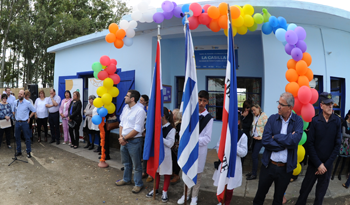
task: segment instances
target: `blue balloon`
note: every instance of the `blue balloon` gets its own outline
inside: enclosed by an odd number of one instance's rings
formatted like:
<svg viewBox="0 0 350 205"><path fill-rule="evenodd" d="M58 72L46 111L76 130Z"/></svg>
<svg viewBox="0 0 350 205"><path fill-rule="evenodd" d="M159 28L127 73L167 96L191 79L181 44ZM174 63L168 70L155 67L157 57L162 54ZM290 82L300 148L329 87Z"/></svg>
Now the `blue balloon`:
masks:
<svg viewBox="0 0 350 205"><path fill-rule="evenodd" d="M189 10L190 4L184 4L182 7L182 13L189 12Z"/></svg>
<svg viewBox="0 0 350 205"><path fill-rule="evenodd" d="M279 26L277 27L273 27L273 30L272 30L275 35L277 30L277 29L281 28Z"/></svg>
<svg viewBox="0 0 350 205"><path fill-rule="evenodd" d="M185 25L186 17L183 17L182 22L183 25Z"/></svg>
<svg viewBox="0 0 350 205"><path fill-rule="evenodd" d="M133 43L133 39L131 38L126 37L122 40L124 41L124 45L127 46L131 46Z"/></svg>
<svg viewBox="0 0 350 205"><path fill-rule="evenodd" d="M273 27L278 27L279 26L277 18L275 16L271 16L269 19L270 26Z"/></svg>
<svg viewBox="0 0 350 205"><path fill-rule="evenodd" d="M286 27L287 23L286 19L283 17L278 17L278 20L279 26L283 28Z"/></svg>
<svg viewBox="0 0 350 205"><path fill-rule="evenodd" d="M97 109L97 113L99 113L99 111L101 108L102 107L98 108Z"/></svg>
<svg viewBox="0 0 350 205"><path fill-rule="evenodd" d="M99 111L98 114L100 117L104 117L108 114L108 110L106 108L102 107Z"/></svg>
<svg viewBox="0 0 350 205"><path fill-rule="evenodd" d="M286 41L285 36L286 30L285 30L282 28L278 28L275 33L276 38L280 41L283 42L285 42Z"/></svg>
<svg viewBox="0 0 350 205"><path fill-rule="evenodd" d="M284 46L289 42L285 41L281 43L284 45L282 46Z"/></svg>
<svg viewBox="0 0 350 205"><path fill-rule="evenodd" d="M298 25L292 23L288 25L287 30L294 30L297 26Z"/></svg>
<svg viewBox="0 0 350 205"><path fill-rule="evenodd" d="M102 121L102 120L101 116L97 115L96 115L92 117L92 123L96 125L99 125Z"/></svg>
<svg viewBox="0 0 350 205"><path fill-rule="evenodd" d="M206 10L202 9L202 13L205 13L205 11Z"/></svg>
<svg viewBox="0 0 350 205"><path fill-rule="evenodd" d="M269 22L267 22L263 24L262 27L262 31L265 35L269 35L272 31L274 29L270 26Z"/></svg>

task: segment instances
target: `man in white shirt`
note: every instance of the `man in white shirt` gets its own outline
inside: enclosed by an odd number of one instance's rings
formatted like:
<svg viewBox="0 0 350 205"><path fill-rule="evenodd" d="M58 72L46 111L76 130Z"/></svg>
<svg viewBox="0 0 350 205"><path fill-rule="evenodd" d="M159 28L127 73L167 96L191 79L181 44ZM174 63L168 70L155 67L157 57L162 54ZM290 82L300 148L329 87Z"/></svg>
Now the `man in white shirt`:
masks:
<svg viewBox="0 0 350 205"><path fill-rule="evenodd" d="M121 145L121 152L122 162L124 166L124 172L123 179L117 181L116 184L118 186L126 185L131 183L132 170L134 169L134 179L135 185L132 190L133 193L139 193L142 189L143 185L142 176L142 166L141 162L143 141L142 132L144 127L144 123L146 115L145 111L141 107L136 104L140 97L140 93L135 90L129 90L126 96L124 97L126 105L123 109L120 120L119 131L119 142Z"/></svg>
<svg viewBox="0 0 350 205"><path fill-rule="evenodd" d="M46 107L48 108L49 114L49 120L51 135L52 139L51 139L50 143L52 143L56 142L57 145L60 144L60 140L59 115L59 107L61 100L60 96L56 95L55 89L51 89L50 92L50 96L51 97L47 98L47 102Z"/></svg>

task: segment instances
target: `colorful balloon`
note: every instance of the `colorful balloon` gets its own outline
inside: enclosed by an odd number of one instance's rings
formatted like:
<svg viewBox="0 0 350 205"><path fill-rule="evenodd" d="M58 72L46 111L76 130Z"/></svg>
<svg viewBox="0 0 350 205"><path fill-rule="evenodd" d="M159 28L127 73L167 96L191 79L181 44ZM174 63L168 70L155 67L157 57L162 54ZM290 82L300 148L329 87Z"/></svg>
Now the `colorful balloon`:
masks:
<svg viewBox="0 0 350 205"><path fill-rule="evenodd" d="M182 16L181 17L182 12L182 8L180 6L176 6L174 10L173 11L173 15L177 18L181 18Z"/></svg>
<svg viewBox="0 0 350 205"><path fill-rule="evenodd" d="M312 62L312 58L310 54L306 52L304 53L303 54L302 60L304 60L307 64L307 66L310 66Z"/></svg>
<svg viewBox="0 0 350 205"><path fill-rule="evenodd" d="M196 16L192 16L188 18L189 24L189 28L190 30L194 30L199 26L199 22L197 17Z"/></svg>
<svg viewBox="0 0 350 205"><path fill-rule="evenodd" d="M92 117L91 120L93 124L98 125L102 122L102 117L98 115L96 115Z"/></svg>
<svg viewBox="0 0 350 205"><path fill-rule="evenodd" d="M315 110L312 104L308 103L308 104L302 106L301 113L302 118L307 122L311 122L313 117L315 116Z"/></svg>
<svg viewBox="0 0 350 205"><path fill-rule="evenodd" d="M289 44L294 45L298 42L298 38L296 33L294 31L290 30L288 30L287 32L286 30L285 37L286 40Z"/></svg>
<svg viewBox="0 0 350 205"><path fill-rule="evenodd" d="M108 93L104 93L106 94L103 94L102 98L101 98L105 106L106 105L107 105L111 103L112 101L112 96Z"/></svg>
<svg viewBox="0 0 350 205"><path fill-rule="evenodd" d="M307 48L307 44L302 40L300 40L296 43L296 47L300 48L303 53L306 52Z"/></svg>
<svg viewBox="0 0 350 205"><path fill-rule="evenodd" d="M299 76L298 75L296 70L292 69L288 69L286 72L285 76L287 80L287 81L292 82L297 82Z"/></svg>
<svg viewBox="0 0 350 205"><path fill-rule="evenodd" d="M223 3L225 2L221 3L220 3L218 7L220 12L220 15L226 15L228 12L228 7L227 3Z"/></svg>
<svg viewBox="0 0 350 205"><path fill-rule="evenodd" d="M246 34L248 29L246 28L248 27L242 26L237 28L237 33L241 35L245 35Z"/></svg>
<svg viewBox="0 0 350 205"><path fill-rule="evenodd" d="M275 16L271 16L269 19L269 22L272 27L277 27L278 25L278 21L276 17Z"/></svg>
<svg viewBox="0 0 350 205"><path fill-rule="evenodd" d="M223 15L219 17L218 22L219 26L223 29L228 29L228 19L227 15Z"/></svg>
<svg viewBox="0 0 350 205"><path fill-rule="evenodd" d="M251 27L248 27L248 31L249 30L252 32L256 31L256 30L258 26L258 24L254 23L255 24Z"/></svg>
<svg viewBox="0 0 350 205"><path fill-rule="evenodd" d="M117 49L121 49L124 45L124 44L123 40L119 39L116 39L114 43L114 45Z"/></svg>
<svg viewBox="0 0 350 205"><path fill-rule="evenodd" d="M301 161L303 161L303 160L305 156L305 149L302 145L298 145L297 154L297 160L299 164Z"/></svg>
<svg viewBox="0 0 350 205"><path fill-rule="evenodd" d="M303 119L303 130L306 130L308 128L309 124L309 122L305 122Z"/></svg>
<svg viewBox="0 0 350 205"><path fill-rule="evenodd" d="M309 87L309 81L307 77L305 76L299 76L298 81L298 83L300 87L304 86Z"/></svg>
<svg viewBox="0 0 350 205"><path fill-rule="evenodd" d="M119 94L119 89L116 87L112 87L112 88L108 90L108 93L113 97L117 97Z"/></svg>
<svg viewBox="0 0 350 205"><path fill-rule="evenodd" d="M210 6L207 11L208 14L210 18L214 19L218 19L220 17L220 13L219 8L218 8L215 6Z"/></svg>
<svg viewBox="0 0 350 205"><path fill-rule="evenodd" d="M113 87L113 83L114 84L112 79L110 78L106 78L105 80L104 78L103 85L103 86L107 88L107 89L111 89Z"/></svg>
<svg viewBox="0 0 350 205"><path fill-rule="evenodd" d="M288 43L285 45L285 52L289 55L291 55L292 50L296 47L295 46Z"/></svg>
<svg viewBox="0 0 350 205"><path fill-rule="evenodd" d="M302 168L301 167L300 163L297 163L297 169L296 167L293 171L293 175L296 176L300 174Z"/></svg>
<svg viewBox="0 0 350 205"><path fill-rule="evenodd" d="M298 98L300 102L304 105L309 103L311 99L312 95L310 88L306 86L301 86L298 91Z"/></svg>
<svg viewBox="0 0 350 205"><path fill-rule="evenodd" d="M104 55L102 57L101 55L100 62L101 64L105 66L108 66L110 63L110 58L108 56Z"/></svg>
<svg viewBox="0 0 350 205"><path fill-rule="evenodd" d="M243 26L244 22L244 18L241 16L240 16L236 19L232 20L232 24L236 27L238 28L239 27Z"/></svg>
<svg viewBox="0 0 350 205"><path fill-rule="evenodd" d="M298 83L294 82L291 82L287 84L285 88L285 91L290 93L293 94L294 98L295 97L298 95L298 91L300 87Z"/></svg>
<svg viewBox="0 0 350 205"><path fill-rule="evenodd" d="M118 74L112 74L114 75L109 75L109 79L110 77L113 81L113 83L114 85L119 84L120 80L120 78Z"/></svg>
<svg viewBox="0 0 350 205"><path fill-rule="evenodd" d="M115 34L119 29L118 25L116 23L112 23L108 26L110 27L108 28L110 32L111 33Z"/></svg>
<svg viewBox="0 0 350 205"><path fill-rule="evenodd" d="M265 35L269 35L272 31L273 28L270 26L269 22L265 22L262 26L262 31Z"/></svg>
<svg viewBox="0 0 350 205"><path fill-rule="evenodd" d="M304 28L300 26L299 26L294 29L294 30L297 35L299 40L304 40L306 37L306 32Z"/></svg>
<svg viewBox="0 0 350 205"><path fill-rule="evenodd" d="M238 7L234 6L230 6L230 10L231 16L232 19L236 19L240 16L241 12L241 11Z"/></svg>
<svg viewBox="0 0 350 205"><path fill-rule="evenodd" d="M309 81L313 81L312 80L314 76L312 70L309 68L307 68L307 71L305 75L308 79Z"/></svg>
<svg viewBox="0 0 350 205"><path fill-rule="evenodd" d="M312 104L315 104L317 101L319 97L318 91L315 89L309 89L311 90L311 94L312 96L310 100L311 105Z"/></svg>
<svg viewBox="0 0 350 205"><path fill-rule="evenodd" d="M198 21L200 24L207 25L211 22L211 19L207 13L203 13L198 17Z"/></svg>
<svg viewBox="0 0 350 205"><path fill-rule="evenodd" d="M244 18L244 26L246 27L250 27L254 25L254 20L252 16L250 15L246 15L248 14L244 15L243 20Z"/></svg>
<svg viewBox="0 0 350 205"><path fill-rule="evenodd" d="M302 137L299 143L299 145L301 145L305 144L306 140L307 140L307 136L305 132L303 132Z"/></svg>
<svg viewBox="0 0 350 205"><path fill-rule="evenodd" d="M212 20L209 25L209 28L214 32L219 32L221 28L220 27L217 20Z"/></svg>
<svg viewBox="0 0 350 205"><path fill-rule="evenodd" d="M202 8L200 4L196 3L192 3L189 8L189 9L193 11L193 16L198 17L202 12Z"/></svg>
<svg viewBox="0 0 350 205"><path fill-rule="evenodd" d="M252 5L248 4L247 4L243 6L243 11L245 15L250 15L251 17L254 13L254 9Z"/></svg>
<svg viewBox="0 0 350 205"><path fill-rule="evenodd" d="M99 116L101 117L105 117L108 113L107 109L103 107L101 108L99 108L98 113Z"/></svg>
<svg viewBox="0 0 350 205"><path fill-rule="evenodd" d="M269 19L271 16L267 9L265 8L263 8L262 11L263 11L263 15L264 21L265 23L269 22Z"/></svg>
<svg viewBox="0 0 350 205"><path fill-rule="evenodd" d="M110 104L103 106L107 109L108 113L109 114L113 114L114 113L116 108L115 107L114 103L110 103Z"/></svg>
<svg viewBox="0 0 350 205"><path fill-rule="evenodd" d="M295 97L294 100L294 105L293 109L297 115L301 115L301 111L302 105L299 100L298 97Z"/></svg>
<svg viewBox="0 0 350 205"><path fill-rule="evenodd" d="M275 33L276 38L280 41L283 42L285 42L286 41L285 36L286 30L285 30L282 28L278 28Z"/></svg>
<svg viewBox="0 0 350 205"><path fill-rule="evenodd" d="M103 86L99 86L101 87L98 87L96 91L98 96L102 96L106 93L107 93L108 90L106 90L108 89Z"/></svg>
<svg viewBox="0 0 350 205"><path fill-rule="evenodd" d="M297 62L296 65L296 70L299 76L300 75L305 75L307 71L308 68L306 62L302 60L301 60Z"/></svg>
<svg viewBox="0 0 350 205"><path fill-rule="evenodd" d="M264 22L264 18L263 15L259 14L261 13L256 13L256 15L255 13L253 17L255 22L255 23L260 24L262 24Z"/></svg>
<svg viewBox="0 0 350 205"><path fill-rule="evenodd" d="M298 61L302 59L303 55L302 51L301 50L301 49L295 47L295 48L292 49L291 54L292 58L296 61Z"/></svg>
<svg viewBox="0 0 350 205"><path fill-rule="evenodd" d="M153 17L153 21L156 23L162 23L164 21L164 17L165 18L163 13L159 12L158 12L154 14Z"/></svg>
<svg viewBox="0 0 350 205"><path fill-rule="evenodd" d="M103 102L101 98L95 98L93 102L93 105L98 108L102 107L103 106Z"/></svg>
<svg viewBox="0 0 350 205"><path fill-rule="evenodd" d="M98 75L98 79L103 80L107 78L108 77L108 73L104 70L103 70L99 72Z"/></svg>
<svg viewBox="0 0 350 205"><path fill-rule="evenodd" d="M92 70L98 73L99 72L102 70L102 64L99 62L94 62L92 65Z"/></svg>
<svg viewBox="0 0 350 205"><path fill-rule="evenodd" d="M113 43L116 39L116 35L114 33L110 33L106 35L105 39L107 43Z"/></svg>
<svg viewBox="0 0 350 205"><path fill-rule="evenodd" d="M161 6L163 10L163 11L168 12L172 12L174 8L174 4L170 1L164 1Z"/></svg>
<svg viewBox="0 0 350 205"><path fill-rule="evenodd" d="M290 69L295 69L296 65L296 61L293 59L289 59L291 60L288 60L287 64L287 68Z"/></svg>

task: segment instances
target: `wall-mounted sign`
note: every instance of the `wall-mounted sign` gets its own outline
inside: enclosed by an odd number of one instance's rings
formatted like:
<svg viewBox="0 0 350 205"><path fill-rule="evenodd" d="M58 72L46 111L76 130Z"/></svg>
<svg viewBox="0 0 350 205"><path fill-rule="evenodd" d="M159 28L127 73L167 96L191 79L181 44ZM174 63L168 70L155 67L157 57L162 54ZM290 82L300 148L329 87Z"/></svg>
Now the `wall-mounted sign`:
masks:
<svg viewBox="0 0 350 205"><path fill-rule="evenodd" d="M172 91L172 86L168 85L164 85L163 83L163 102L166 103L171 103L171 98L172 94L171 89Z"/></svg>
<svg viewBox="0 0 350 205"><path fill-rule="evenodd" d="M226 69L227 61L227 45L218 45L214 46L195 46L195 52L196 68L199 69ZM235 58L237 67L236 67L238 70L238 55L237 48L235 45Z"/></svg>

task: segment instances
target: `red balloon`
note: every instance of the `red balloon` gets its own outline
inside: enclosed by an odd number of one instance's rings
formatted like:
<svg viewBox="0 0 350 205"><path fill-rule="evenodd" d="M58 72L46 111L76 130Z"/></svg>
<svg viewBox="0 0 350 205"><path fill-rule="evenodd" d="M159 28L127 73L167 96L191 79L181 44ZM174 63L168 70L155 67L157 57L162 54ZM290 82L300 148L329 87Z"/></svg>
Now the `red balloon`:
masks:
<svg viewBox="0 0 350 205"><path fill-rule="evenodd" d="M301 113L302 104L300 102L297 96L296 98L295 96L294 101L294 105L293 109L297 115L300 115Z"/></svg>
<svg viewBox="0 0 350 205"><path fill-rule="evenodd" d="M203 6L204 12L207 13L208 8L212 5L207 4Z"/></svg>
<svg viewBox="0 0 350 205"><path fill-rule="evenodd" d="M304 121L307 122L311 122L313 117L315 116L315 110L312 104L308 103L308 104L302 106L301 111L301 115Z"/></svg>
<svg viewBox="0 0 350 205"><path fill-rule="evenodd" d="M304 104L304 105L309 103L311 99L312 95L310 88L306 86L303 86L299 88L298 93L298 98L301 103Z"/></svg>
<svg viewBox="0 0 350 205"><path fill-rule="evenodd" d="M108 66L110 63L110 58L107 56L105 55L100 58L100 63L104 66Z"/></svg>
<svg viewBox="0 0 350 205"><path fill-rule="evenodd" d="M193 16L199 16L202 12L202 8L200 4L196 3L192 3L189 7L189 9L193 11Z"/></svg>
<svg viewBox="0 0 350 205"><path fill-rule="evenodd" d="M110 75L115 73L117 69L115 64L111 64L107 67L106 67L105 71Z"/></svg>
<svg viewBox="0 0 350 205"><path fill-rule="evenodd" d="M107 78L108 76L108 75L107 71L103 70L98 73L98 78L101 80L103 80Z"/></svg>
<svg viewBox="0 0 350 205"><path fill-rule="evenodd" d="M199 23L204 25L208 25L211 21L211 19L207 13L202 13L198 18Z"/></svg>
<svg viewBox="0 0 350 205"><path fill-rule="evenodd" d="M113 75L109 75L109 79L110 78L113 80L114 84L119 84L120 80L120 76L117 74L111 74Z"/></svg>
<svg viewBox="0 0 350 205"><path fill-rule="evenodd" d="M318 99L319 95L317 90L315 89L310 89L312 94L312 96L310 102L312 104L316 103Z"/></svg>
<svg viewBox="0 0 350 205"><path fill-rule="evenodd" d="M114 59L110 59L110 64L112 64L117 65L117 61Z"/></svg>
<svg viewBox="0 0 350 205"><path fill-rule="evenodd" d="M198 18L194 16L188 18L189 24L189 29L191 30L195 30L199 25Z"/></svg>

